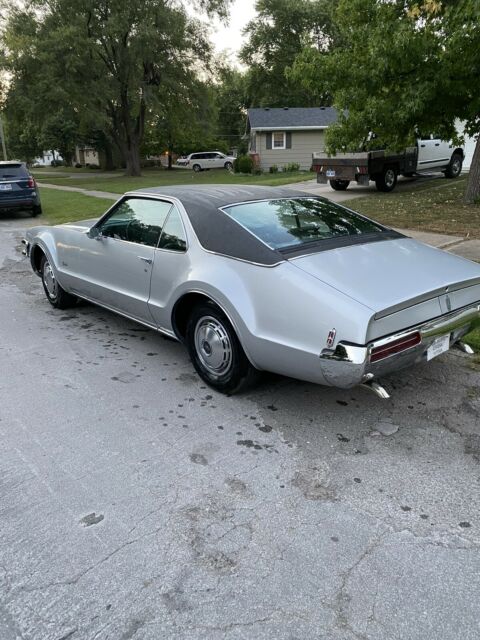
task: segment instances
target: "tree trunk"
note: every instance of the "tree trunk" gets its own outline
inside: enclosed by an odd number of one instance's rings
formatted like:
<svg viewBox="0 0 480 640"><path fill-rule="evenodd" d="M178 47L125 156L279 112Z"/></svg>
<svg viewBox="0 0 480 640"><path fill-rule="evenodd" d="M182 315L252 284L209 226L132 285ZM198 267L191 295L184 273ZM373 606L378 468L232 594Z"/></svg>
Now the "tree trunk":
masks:
<svg viewBox="0 0 480 640"><path fill-rule="evenodd" d="M104 170L111 171L115 169L113 157L113 151L112 146L109 140L105 139L104 144Z"/></svg>
<svg viewBox="0 0 480 640"><path fill-rule="evenodd" d="M464 202L467 204L472 204L480 199L480 136L479 134L476 144L475 149L470 168L468 180L464 198Z"/></svg>
<svg viewBox="0 0 480 640"><path fill-rule="evenodd" d="M130 144L127 145L125 149L126 171L126 175L133 176L141 176L140 155L140 151L138 143L136 141L130 140Z"/></svg>
<svg viewBox="0 0 480 640"><path fill-rule="evenodd" d="M170 148L168 151L168 170L172 170L172 151Z"/></svg>

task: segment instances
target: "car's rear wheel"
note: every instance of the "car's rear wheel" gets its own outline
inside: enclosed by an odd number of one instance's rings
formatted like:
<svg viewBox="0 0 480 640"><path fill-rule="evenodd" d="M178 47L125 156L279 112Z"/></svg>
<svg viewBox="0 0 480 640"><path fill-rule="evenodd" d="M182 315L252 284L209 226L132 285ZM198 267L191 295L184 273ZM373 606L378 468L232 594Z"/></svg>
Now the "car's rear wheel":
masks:
<svg viewBox="0 0 480 640"><path fill-rule="evenodd" d="M330 186L335 190L339 191L343 191L347 189L351 181L339 179L332 179L334 180L330 180Z"/></svg>
<svg viewBox="0 0 480 640"><path fill-rule="evenodd" d="M201 170L201 166L198 164L194 164L193 167L192 166L194 172L200 172Z"/></svg>
<svg viewBox="0 0 480 640"><path fill-rule="evenodd" d="M42 282L45 293L48 300L53 307L60 309L66 309L76 304L77 298L70 294L63 289L56 278L55 273L47 257L44 255L41 261L41 265L40 269Z"/></svg>
<svg viewBox="0 0 480 640"><path fill-rule="evenodd" d="M42 209L41 205L35 205L33 208L31 213L32 217L36 217L42 214Z"/></svg>
<svg viewBox="0 0 480 640"><path fill-rule="evenodd" d="M463 162L463 157L457 153L453 155L447 168L445 171L445 176L450 179L457 178L460 174L462 170Z"/></svg>
<svg viewBox="0 0 480 640"><path fill-rule="evenodd" d="M229 395L239 392L252 384L256 378L258 373L248 360L235 332L227 317L215 304L206 302L198 305L194 308L187 323L186 336L186 344L193 364L197 372L204 381L216 390Z"/></svg>

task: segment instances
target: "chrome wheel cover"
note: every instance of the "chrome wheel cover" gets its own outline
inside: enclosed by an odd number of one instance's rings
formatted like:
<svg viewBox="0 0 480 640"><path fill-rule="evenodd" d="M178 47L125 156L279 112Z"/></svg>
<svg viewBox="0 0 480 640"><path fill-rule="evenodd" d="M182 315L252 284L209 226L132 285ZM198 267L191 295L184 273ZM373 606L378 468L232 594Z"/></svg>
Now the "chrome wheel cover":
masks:
<svg viewBox="0 0 480 640"><path fill-rule="evenodd" d="M197 322L194 333L194 344L196 353L203 367L211 374L218 377L227 373L231 369L233 361L232 347L229 335L221 322L217 319L211 316L204 316Z"/></svg>
<svg viewBox="0 0 480 640"><path fill-rule="evenodd" d="M455 159L452 164L452 173L455 175L459 174L461 170L461 164L459 159Z"/></svg>
<svg viewBox="0 0 480 640"><path fill-rule="evenodd" d="M57 284L54 272L49 262L45 262L43 273L43 281L48 294L50 298L55 298L57 293Z"/></svg>
<svg viewBox="0 0 480 640"><path fill-rule="evenodd" d="M386 187L391 187L394 185L395 179L395 173L392 169L388 169L385 173L385 179L384 179Z"/></svg>

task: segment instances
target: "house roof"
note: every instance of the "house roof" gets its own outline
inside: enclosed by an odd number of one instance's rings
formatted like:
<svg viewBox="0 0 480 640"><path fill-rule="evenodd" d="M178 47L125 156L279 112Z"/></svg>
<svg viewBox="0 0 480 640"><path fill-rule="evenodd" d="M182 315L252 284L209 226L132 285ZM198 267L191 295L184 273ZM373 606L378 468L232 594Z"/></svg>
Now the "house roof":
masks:
<svg viewBox="0 0 480 640"><path fill-rule="evenodd" d="M325 128L337 121L337 111L332 107L298 108L266 108L253 108L248 110L248 117L251 129L263 130L284 129L294 129Z"/></svg>

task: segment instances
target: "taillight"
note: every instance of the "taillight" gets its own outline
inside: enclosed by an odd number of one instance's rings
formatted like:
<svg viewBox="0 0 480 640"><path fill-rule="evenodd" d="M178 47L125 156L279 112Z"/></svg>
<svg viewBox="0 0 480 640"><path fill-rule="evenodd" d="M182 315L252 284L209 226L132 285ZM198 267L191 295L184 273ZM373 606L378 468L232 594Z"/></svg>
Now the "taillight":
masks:
<svg viewBox="0 0 480 640"><path fill-rule="evenodd" d="M36 184L34 179L31 175L28 180L28 185L27 183L28 188L32 188L32 189L36 187Z"/></svg>
<svg viewBox="0 0 480 640"><path fill-rule="evenodd" d="M370 351L370 362L376 362L390 356L406 350L417 345L421 342L421 334L417 331L381 346L375 347Z"/></svg>

